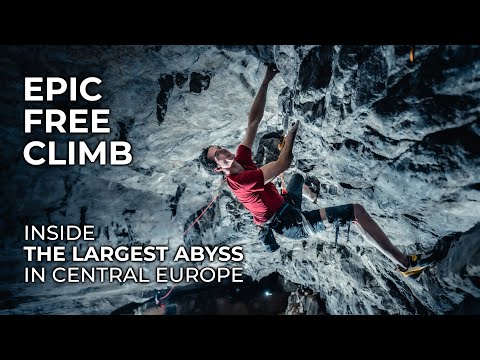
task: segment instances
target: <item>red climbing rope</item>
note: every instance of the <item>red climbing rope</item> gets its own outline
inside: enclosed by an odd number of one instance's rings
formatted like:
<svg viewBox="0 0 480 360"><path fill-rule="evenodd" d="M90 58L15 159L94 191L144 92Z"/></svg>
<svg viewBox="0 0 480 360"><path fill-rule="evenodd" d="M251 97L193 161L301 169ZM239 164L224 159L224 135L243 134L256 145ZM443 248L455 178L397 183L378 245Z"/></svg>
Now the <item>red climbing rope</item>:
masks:
<svg viewBox="0 0 480 360"><path fill-rule="evenodd" d="M174 289L176 285L177 284L173 285L171 289L169 290L167 294L160 298L159 300L162 300L169 296L173 289Z"/></svg>
<svg viewBox="0 0 480 360"><path fill-rule="evenodd" d="M204 210L184 232L183 235L184 236L188 231L203 215L210 207L218 197L220 194L220 192L219 191L216 195ZM157 300L156 301L158 306L158 302L168 297L173 290L175 288L176 284L172 286L172 287L168 292L167 294ZM220 186L227 180L225 179L224 179L219 186L220 189Z"/></svg>
<svg viewBox="0 0 480 360"><path fill-rule="evenodd" d="M216 195L204 210L184 232L183 235L184 236L188 231L203 215L210 207L213 204L220 194L220 192L219 191ZM226 181L226 177L221 183L219 186L220 189L220 186Z"/></svg>
<svg viewBox="0 0 480 360"><path fill-rule="evenodd" d="M174 284L171 289L167 292L167 294L159 298L158 296L160 295L160 291L157 291L157 293L154 298L155 300L156 305L161 307L165 307L167 305L164 303L162 303L162 299L163 300L168 297L173 290L175 288L176 284Z"/></svg>

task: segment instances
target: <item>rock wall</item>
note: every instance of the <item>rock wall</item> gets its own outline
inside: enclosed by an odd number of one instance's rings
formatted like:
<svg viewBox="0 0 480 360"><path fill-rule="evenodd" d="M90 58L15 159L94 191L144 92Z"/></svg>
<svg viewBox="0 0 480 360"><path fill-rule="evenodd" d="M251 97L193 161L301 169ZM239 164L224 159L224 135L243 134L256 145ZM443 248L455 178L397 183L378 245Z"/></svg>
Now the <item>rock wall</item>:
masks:
<svg viewBox="0 0 480 360"><path fill-rule="evenodd" d="M330 314L441 314L455 311L466 298L479 299L480 204L479 185L480 125L479 121L480 75L480 46L415 46L414 61L409 60L411 46L5 46L0 48L2 136L1 149L2 178L1 239L0 255L2 270L0 313L109 313L130 302L141 302L160 286L156 284L59 284L51 282L25 285L22 278L26 260L22 250L24 224L95 224L97 245L147 244L156 245L243 245L244 253L243 272L258 280L276 271L290 281L316 290ZM292 121L302 121L294 150L295 160L285 179L297 172L319 179L322 186L317 206L305 200L305 209L360 202L402 251L410 253L436 249L443 256L438 265L424 272L418 279L405 279L395 271L395 266L352 228L349 243L341 230L338 247L334 247L334 234L331 230L306 241L294 241L277 236L281 249L270 255L256 239L256 230L249 214L224 186L219 189L221 196L184 238L183 232L212 199L222 179L205 171L198 160L201 149L210 144L220 144L235 151L244 134L249 109L264 74L263 62L275 62L282 73L270 85L264 118L254 146L257 162L270 160L276 145L275 139ZM97 76L102 79L102 99L95 107L109 107L111 134L88 136L23 132L23 78L27 76ZM23 161L22 148L31 139L65 141L81 139L93 144L101 140L127 140L132 146L133 162L127 166L100 166L96 164L65 167L30 166ZM152 272L157 264L126 264ZM71 102L55 102L56 107L71 108ZM168 258L165 265L186 266Z"/></svg>

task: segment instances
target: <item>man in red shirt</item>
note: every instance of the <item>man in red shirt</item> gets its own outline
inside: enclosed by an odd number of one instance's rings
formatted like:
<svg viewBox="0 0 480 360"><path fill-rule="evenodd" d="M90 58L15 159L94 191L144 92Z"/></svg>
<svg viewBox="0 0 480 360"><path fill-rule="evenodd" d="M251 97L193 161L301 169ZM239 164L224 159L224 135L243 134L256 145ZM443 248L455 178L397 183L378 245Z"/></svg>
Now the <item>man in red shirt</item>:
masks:
<svg viewBox="0 0 480 360"><path fill-rule="evenodd" d="M292 148L298 130L299 122L295 123L286 136L284 146L277 160L270 162L258 169L253 161L251 149L265 108L268 85L278 72L274 65L269 65L262 83L253 102L249 115L246 134L235 155L227 149L217 146L210 146L204 149L202 155L203 163L206 167L225 174L228 185L241 203L252 213L254 221L260 228L259 237L269 251L276 251L279 247L272 232L274 231L287 237L296 239L309 237L314 233L325 229L333 224L337 230L339 225L354 223L362 236L374 245L393 262L399 266L399 271L405 276L417 274L435 261L433 254L405 255L391 243L383 231L367 212L362 205L355 203L309 211L301 211L303 179L301 174L294 174L287 187L288 201L280 194L272 182L277 177L289 168L293 159Z"/></svg>

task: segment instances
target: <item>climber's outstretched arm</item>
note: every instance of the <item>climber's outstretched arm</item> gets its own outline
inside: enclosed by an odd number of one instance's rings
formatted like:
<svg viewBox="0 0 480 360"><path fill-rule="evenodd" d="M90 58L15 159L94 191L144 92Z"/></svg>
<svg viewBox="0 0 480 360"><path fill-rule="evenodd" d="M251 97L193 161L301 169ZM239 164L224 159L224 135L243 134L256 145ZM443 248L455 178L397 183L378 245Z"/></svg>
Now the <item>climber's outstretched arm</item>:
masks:
<svg viewBox="0 0 480 360"><path fill-rule="evenodd" d="M274 64L269 64L265 76L255 98L250 111L248 119L248 124L245 137L242 144L250 148L252 147L260 122L263 116L266 102L267 91L269 83L274 77L278 72L278 70Z"/></svg>
<svg viewBox="0 0 480 360"><path fill-rule="evenodd" d="M293 160L293 152L292 154L293 145L297 132L299 124L299 121L297 121L290 130L286 137L284 146L277 160L269 163L260 168L262 170L264 177L264 185L270 182L278 176L289 168Z"/></svg>

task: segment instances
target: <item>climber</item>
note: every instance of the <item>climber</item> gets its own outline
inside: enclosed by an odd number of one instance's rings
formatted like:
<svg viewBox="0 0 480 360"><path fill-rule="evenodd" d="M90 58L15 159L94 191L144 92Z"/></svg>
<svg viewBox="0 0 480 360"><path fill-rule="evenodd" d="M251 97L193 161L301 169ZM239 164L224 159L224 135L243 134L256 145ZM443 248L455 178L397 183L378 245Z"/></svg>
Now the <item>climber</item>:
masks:
<svg viewBox="0 0 480 360"><path fill-rule="evenodd" d="M293 239L306 238L333 225L336 227L338 236L338 226L354 223L362 236L369 241L398 266L398 270L405 276L417 274L434 261L432 254L405 255L391 243L383 231L367 212L362 205L355 203L309 211L302 211L302 189L305 181L301 174L294 174L288 184L286 197L281 196L272 181L290 167L293 159L292 148L299 126L298 121L293 125L285 138L284 145L277 160L258 168L253 161L251 149L260 123L263 117L269 83L278 72L275 65L268 65L264 78L251 107L245 136L235 154L220 146L208 146L202 151L201 162L206 168L225 175L227 184L238 199L253 216L254 222L259 228L259 238L270 252L274 252L279 248L272 231Z"/></svg>

